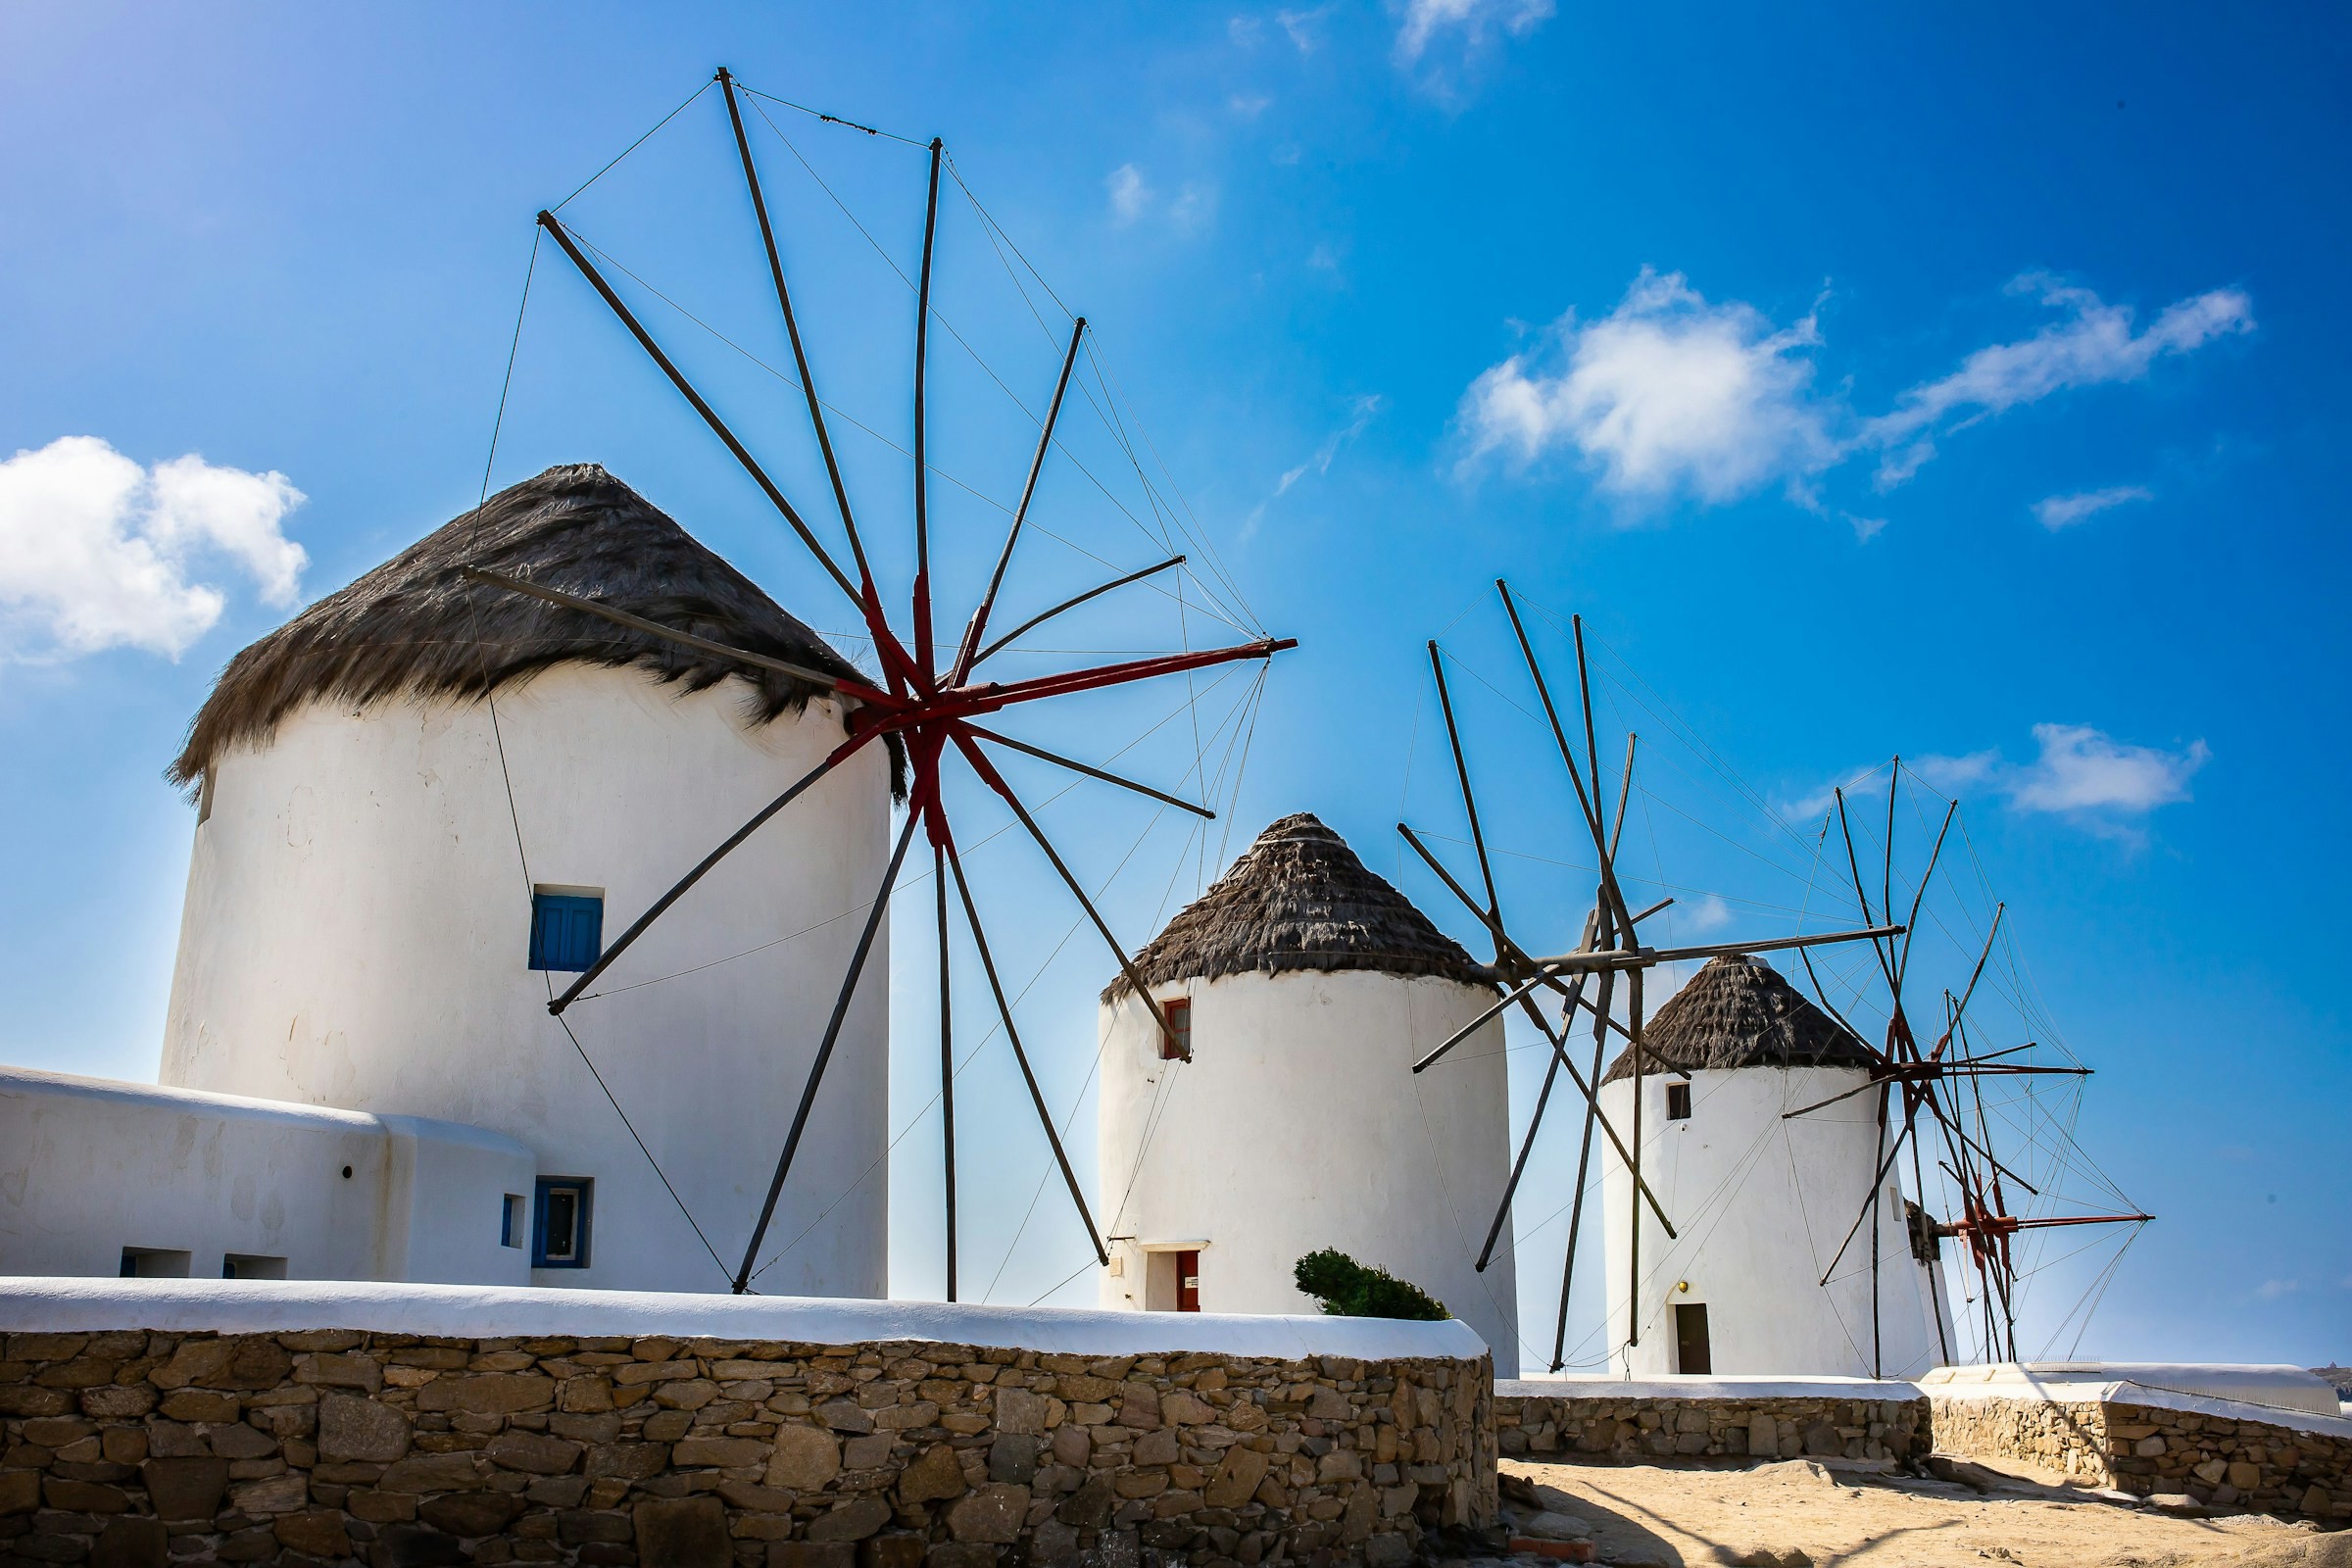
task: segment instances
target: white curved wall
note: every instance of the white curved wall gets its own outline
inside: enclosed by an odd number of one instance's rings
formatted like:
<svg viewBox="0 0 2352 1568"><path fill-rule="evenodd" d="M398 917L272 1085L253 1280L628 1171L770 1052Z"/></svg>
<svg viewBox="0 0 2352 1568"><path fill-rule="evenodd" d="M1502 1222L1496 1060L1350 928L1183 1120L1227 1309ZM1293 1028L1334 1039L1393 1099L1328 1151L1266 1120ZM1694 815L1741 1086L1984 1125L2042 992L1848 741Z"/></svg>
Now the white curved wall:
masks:
<svg viewBox="0 0 2352 1568"><path fill-rule="evenodd" d="M832 704L747 728L737 682L691 694L633 670L564 664L498 694L498 736L483 704L394 702L360 711L314 702L282 720L269 744L216 760L208 816L197 829L160 1076L166 1084L360 1110L431 1116L496 1130L534 1150L541 1174L595 1179L591 1267L535 1271L537 1284L662 1290L723 1290L745 1244L888 850L887 758L875 746L765 824L649 931L565 1017L726 1266L699 1243L547 1004L552 979L527 967L531 885L602 888L608 944L693 864L842 739ZM771 1293L874 1296L886 1288L886 1163L865 1172L887 1146L887 934L868 966L762 1255L817 1225L756 1288Z"/></svg>
<svg viewBox="0 0 2352 1568"><path fill-rule="evenodd" d="M227 1256L274 1259L286 1278L522 1285L529 1275L527 1250L501 1244L506 1196L532 1193L532 1152L510 1138L431 1119L272 1103L242 1098L0 1066L0 1275L115 1276L127 1249L157 1254L147 1265L195 1278L221 1278Z"/></svg>
<svg viewBox="0 0 2352 1568"><path fill-rule="evenodd" d="M1318 1310L1292 1283L1298 1257L1331 1246L1427 1289L1493 1348L1497 1377L1517 1375L1516 1278L1507 1231L1484 1276L1472 1264L1508 1172L1508 1105L1500 1022L1481 1028L1443 1064L1416 1078L1410 1062L1493 1004L1491 994L1450 981L1356 971L1239 975L1157 988L1155 997L1191 997L1193 1060L1162 1062L1154 1020L1133 997L1100 1010L1105 1057L1100 1106L1101 1204L1121 1273L1102 1275L1101 1301L1106 1308L1145 1308L1148 1248L1200 1241L1200 1305L1204 1312L1298 1313Z"/></svg>
<svg viewBox="0 0 2352 1568"><path fill-rule="evenodd" d="M1875 1094L1867 1093L1789 1120L1783 1115L1867 1082L1861 1069L1749 1067L1691 1073L1692 1115L1677 1122L1666 1118L1668 1074L1644 1074L1642 1140L1642 1174L1681 1235L1671 1242L1644 1207L1642 1230L1640 1343L1628 1349L1632 1182L1625 1165L1602 1138L1608 1334L1613 1368L1640 1377L1678 1373L1674 1304L1706 1304L1714 1374L1874 1376L1869 1222L1856 1234L1827 1287L1818 1283L1860 1210L1880 1160ZM1890 1170L1877 1203L1880 1260L1880 1351L1884 1377L1908 1379L1951 1358L1939 1345L1929 1284L1936 1272L1913 1260L1897 1179ZM1601 1107L1621 1136L1632 1141L1633 1084L1621 1079L1602 1088Z"/></svg>

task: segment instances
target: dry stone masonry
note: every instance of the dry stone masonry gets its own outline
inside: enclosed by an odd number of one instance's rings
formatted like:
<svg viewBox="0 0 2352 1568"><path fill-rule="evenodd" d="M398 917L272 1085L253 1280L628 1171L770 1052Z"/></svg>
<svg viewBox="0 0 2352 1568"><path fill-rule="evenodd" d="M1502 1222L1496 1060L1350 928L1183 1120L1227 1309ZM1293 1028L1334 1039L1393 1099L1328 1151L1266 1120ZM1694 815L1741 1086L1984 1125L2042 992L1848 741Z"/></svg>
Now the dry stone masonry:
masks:
<svg viewBox="0 0 2352 1568"><path fill-rule="evenodd" d="M8 1334L0 1382L0 1561L158 1566L175 1562L555 1563L674 1565L678 1568L989 1568L998 1563L1406 1563L1431 1529L1494 1521L1496 1474L1491 1365L1483 1359L1279 1359L1219 1352L1097 1356L912 1341L847 1345L647 1337L459 1339L336 1330L227 1335L127 1331Z"/></svg>
<svg viewBox="0 0 2352 1568"><path fill-rule="evenodd" d="M2211 1507L2246 1509L2338 1525L2352 1519L2352 1439L2267 1421L2110 1401L2065 1402L2014 1397L1938 1397L1933 1402L1936 1447L1954 1454L2014 1459L2086 1482L2144 1495L2182 1494Z"/></svg>
<svg viewBox="0 0 2352 1568"><path fill-rule="evenodd" d="M1904 1461L1929 1452L1929 1402L1906 1385L1885 1385L1905 1396L1857 1398L1773 1395L1716 1397L1651 1393L1646 1388L1607 1395L1554 1393L1557 1386L1506 1382L1497 1386L1495 1408L1499 1451L1504 1455L1585 1462L1663 1463L1711 1457L1826 1458Z"/></svg>

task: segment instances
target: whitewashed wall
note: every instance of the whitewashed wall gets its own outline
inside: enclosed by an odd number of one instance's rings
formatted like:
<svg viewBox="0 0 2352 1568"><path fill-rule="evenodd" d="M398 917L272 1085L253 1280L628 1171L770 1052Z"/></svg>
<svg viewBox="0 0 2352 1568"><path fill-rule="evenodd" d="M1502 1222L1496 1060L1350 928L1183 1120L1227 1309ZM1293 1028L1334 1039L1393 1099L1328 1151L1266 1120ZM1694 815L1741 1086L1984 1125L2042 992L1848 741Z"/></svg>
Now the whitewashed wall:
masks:
<svg viewBox="0 0 2352 1568"><path fill-rule="evenodd" d="M887 759L876 745L783 810L665 914L566 1019L725 1264L699 1243L546 1003L570 978L526 967L532 885L603 889L608 944L695 862L843 739L833 705L747 728L737 682L691 694L637 671L565 664L499 693L497 736L483 704L399 702L358 712L315 702L281 721L270 743L217 760L208 818L197 828L161 1073L166 1084L472 1124L521 1141L545 1174L595 1179L591 1267L538 1271L537 1284L662 1290L722 1290L745 1245L888 851ZM756 1288L797 1294L879 1296L886 1279L887 932L872 956L764 1251L814 1228Z"/></svg>
<svg viewBox="0 0 2352 1568"><path fill-rule="evenodd" d="M287 1278L524 1284L529 1274L527 1251L500 1245L505 1196L532 1193L532 1152L512 1139L439 1121L271 1103L234 1097L0 1067L0 1274L113 1277L126 1248L186 1255L189 1277L220 1279L225 1254L283 1259Z"/></svg>
<svg viewBox="0 0 2352 1568"><path fill-rule="evenodd" d="M1642 1140L1642 1174L1681 1235L1671 1242L1644 1206L1642 1229L1640 1344L1625 1349L1634 1305L1628 1290L1633 1192L1629 1171L1602 1138L1608 1339L1613 1369L1639 1377L1678 1373L1673 1305L1706 1304L1714 1374L1873 1376L1869 1221L1865 1221L1826 1288L1819 1281L1861 1209L1880 1160L1875 1094L1867 1093L1790 1120L1783 1114L1867 1082L1859 1069L1747 1067L1691 1074L1692 1116L1676 1122L1666 1118L1667 1074L1644 1074ZM1895 1173L1890 1171L1876 1204L1881 1279L1880 1344L1884 1377L1908 1379L1951 1358L1938 1343L1929 1269L1913 1260ZM1621 1079L1602 1088L1601 1107L1623 1138L1633 1139L1633 1084Z"/></svg>
<svg viewBox="0 0 2352 1568"><path fill-rule="evenodd" d="M1516 1278L1508 1232L1483 1276L1472 1265L1508 1173L1508 1105L1500 1022L1486 1025L1439 1066L1416 1078L1409 1064L1492 1004L1492 995L1452 981L1354 971L1239 975L1157 988L1155 997L1191 996L1193 1060L1161 1062L1156 1023L1134 998L1100 1011L1105 1049L1100 1109L1100 1203L1122 1273L1102 1276L1099 1300L1108 1308L1145 1309L1149 1247L1200 1240L1200 1305L1205 1312L1298 1313L1317 1310L1292 1281L1298 1258L1333 1247L1423 1287L1491 1346L1498 1377L1517 1373Z"/></svg>

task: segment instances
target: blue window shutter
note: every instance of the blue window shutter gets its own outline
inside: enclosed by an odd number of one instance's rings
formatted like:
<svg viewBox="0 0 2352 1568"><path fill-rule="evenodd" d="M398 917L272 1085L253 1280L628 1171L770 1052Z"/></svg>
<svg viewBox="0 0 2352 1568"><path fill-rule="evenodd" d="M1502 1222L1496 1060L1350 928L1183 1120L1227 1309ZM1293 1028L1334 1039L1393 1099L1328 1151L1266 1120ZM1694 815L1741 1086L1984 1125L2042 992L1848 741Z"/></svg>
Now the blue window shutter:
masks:
<svg viewBox="0 0 2352 1568"><path fill-rule="evenodd" d="M588 969L601 954L602 897L541 892L534 894L529 950L529 967L535 970L579 972Z"/></svg>

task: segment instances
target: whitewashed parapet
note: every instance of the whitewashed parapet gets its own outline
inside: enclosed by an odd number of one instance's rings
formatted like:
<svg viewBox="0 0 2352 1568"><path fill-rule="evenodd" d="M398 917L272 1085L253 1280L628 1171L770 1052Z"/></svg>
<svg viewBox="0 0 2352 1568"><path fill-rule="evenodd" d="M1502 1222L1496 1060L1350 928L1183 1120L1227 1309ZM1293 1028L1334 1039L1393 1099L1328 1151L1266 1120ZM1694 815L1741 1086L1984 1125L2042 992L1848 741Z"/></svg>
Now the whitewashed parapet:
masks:
<svg viewBox="0 0 2352 1568"><path fill-rule="evenodd" d="M158 1564L193 1558L679 1564L679 1568L987 1568L1001 1560L1140 1562L1150 1553L1228 1565L1333 1555L1395 1568L1417 1554L1429 1530L1493 1523L1496 1498L1491 1361L1460 1325L1114 1313L1002 1312L922 1304L342 1287L15 1281L0 1289L0 1552ZM391 1326L403 1306L424 1333Z"/></svg>
<svg viewBox="0 0 2352 1568"><path fill-rule="evenodd" d="M1495 1400L1498 1448L1504 1456L1556 1456L1582 1462L1654 1463L1728 1457L1807 1457L1900 1461L1923 1455L1930 1449L1928 1401L1912 1384L1856 1380L1673 1379L1625 1382L1593 1378L1498 1382Z"/></svg>
<svg viewBox="0 0 2352 1568"><path fill-rule="evenodd" d="M2140 1391L2139 1398L2069 1398L2063 1389L2025 1392L1933 1391L1933 1428L1936 1449L1960 1455L2016 1460L2082 1482L2147 1495L2180 1494L2216 1509L2243 1509L2336 1524L2352 1518L2352 1421L2294 1414L2232 1401L2164 1396L2161 1391Z"/></svg>

